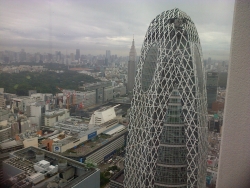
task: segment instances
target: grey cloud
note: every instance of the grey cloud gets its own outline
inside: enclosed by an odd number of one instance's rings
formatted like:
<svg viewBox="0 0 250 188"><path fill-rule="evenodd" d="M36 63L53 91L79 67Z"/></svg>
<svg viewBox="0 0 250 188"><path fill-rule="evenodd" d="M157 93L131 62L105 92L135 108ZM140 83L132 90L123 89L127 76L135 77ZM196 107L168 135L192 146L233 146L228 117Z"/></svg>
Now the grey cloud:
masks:
<svg viewBox="0 0 250 188"><path fill-rule="evenodd" d="M209 56L222 59L228 57L230 43L234 0L202 0L204 1L193 0L189 1L183 0L176 1L172 0L159 0L155 1L151 0L123 1L108 0L104 1L99 0L91 1L87 0L83 1L78 0L74 1L65 0L63 1L51 1L47 0L43 1L31 1L27 0L21 1L17 0L9 1L0 0L0 33L1 37L0 44L0 50L11 49L25 48L27 52L28 50L48 52L53 45L53 50L67 50L75 53L75 48L80 48L83 52L95 54L104 53L106 49L110 49L112 54L117 53L120 55L128 55L134 33L137 52L139 55L144 36L149 24L157 15L164 11L177 7L187 13L195 23L200 36L205 59ZM216 54L217 50L221 51L221 55Z"/></svg>

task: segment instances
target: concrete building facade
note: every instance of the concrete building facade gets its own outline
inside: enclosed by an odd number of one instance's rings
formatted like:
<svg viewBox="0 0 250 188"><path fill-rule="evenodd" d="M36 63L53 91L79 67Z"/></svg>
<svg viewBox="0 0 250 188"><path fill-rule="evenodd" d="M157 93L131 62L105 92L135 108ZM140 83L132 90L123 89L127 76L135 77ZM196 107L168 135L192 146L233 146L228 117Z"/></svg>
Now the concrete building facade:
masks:
<svg viewBox="0 0 250 188"><path fill-rule="evenodd" d="M32 103L36 102L36 99L35 98L31 98L27 96L23 96L23 97L12 98L11 108L13 112L17 111L26 112L26 107L30 105Z"/></svg>
<svg viewBox="0 0 250 188"><path fill-rule="evenodd" d="M84 107L87 107L85 108L93 106L97 103L96 96L96 91L88 91L85 93L86 99L84 102Z"/></svg>
<svg viewBox="0 0 250 188"><path fill-rule="evenodd" d="M32 105L26 107L27 111L28 112L26 112L31 124L33 124L37 126L37 127L41 127L42 125L42 106L38 104L35 103L31 104Z"/></svg>
<svg viewBox="0 0 250 188"><path fill-rule="evenodd" d="M111 141L94 151L90 153L85 156L86 160L92 161L98 164L99 163L104 161L108 159L109 159L109 154L115 153L117 149L118 149L122 148L125 144L125 134L122 134L121 136Z"/></svg>
<svg viewBox="0 0 250 188"><path fill-rule="evenodd" d="M100 170L93 167L90 168L81 163L75 161L53 153L37 148L33 147L29 147L10 153L11 157L3 162L3 176L5 181L1 185L4 187L12 187L15 183L15 187L24 188L39 187L61 187L84 188L100 188Z"/></svg>
<svg viewBox="0 0 250 188"><path fill-rule="evenodd" d="M12 127L7 124L7 120L3 121L1 121L0 124L0 143L4 141L9 140L11 137L12 139L11 128Z"/></svg>
<svg viewBox="0 0 250 188"><path fill-rule="evenodd" d="M44 115L45 121L44 119L45 126L53 126L55 122L61 121L67 118L69 118L70 114L69 115L69 110L65 109L59 109L57 110L45 111L45 117Z"/></svg>
<svg viewBox="0 0 250 188"><path fill-rule="evenodd" d="M75 147L84 142L90 140L94 138L98 135L104 132L117 125L118 123L114 109L114 107L108 107L101 109L94 112L89 123L89 125L87 125L81 122L76 123L75 121L74 121L70 123L66 121L67 122L59 122L54 125L54 128L58 130L58 129L63 130L69 130L74 133L78 133L79 134L65 136L64 138L60 140L56 138L52 145L52 150L53 152L62 153L70 149Z"/></svg>
<svg viewBox="0 0 250 188"><path fill-rule="evenodd" d="M104 90L104 100L103 101L104 103L109 101L113 100L114 96L114 89L111 85L110 87L105 87Z"/></svg>
<svg viewBox="0 0 250 188"><path fill-rule="evenodd" d="M110 188L124 188L123 184L124 178L124 170L122 170L116 174L115 175L111 177L110 182Z"/></svg>
<svg viewBox="0 0 250 188"><path fill-rule="evenodd" d="M0 107L0 121L6 120L10 120L9 119L10 114L11 114L9 110L1 109Z"/></svg>
<svg viewBox="0 0 250 188"><path fill-rule="evenodd" d="M114 88L114 95L113 93L114 97L117 97L125 95L127 93L126 90L126 86L124 85L119 85L115 87Z"/></svg>
<svg viewBox="0 0 250 188"><path fill-rule="evenodd" d="M217 188L230 188L239 187L246 188L250 187L250 182L249 178L250 170L250 149L249 145L250 141L250 114L249 116L250 108L250 99L249 95L250 91L250 81L249 77L250 73L250 68L249 64L250 56L250 15L250 0L235 0L233 23L231 42L231 49L229 69L226 98L222 131L222 136L217 181Z"/></svg>

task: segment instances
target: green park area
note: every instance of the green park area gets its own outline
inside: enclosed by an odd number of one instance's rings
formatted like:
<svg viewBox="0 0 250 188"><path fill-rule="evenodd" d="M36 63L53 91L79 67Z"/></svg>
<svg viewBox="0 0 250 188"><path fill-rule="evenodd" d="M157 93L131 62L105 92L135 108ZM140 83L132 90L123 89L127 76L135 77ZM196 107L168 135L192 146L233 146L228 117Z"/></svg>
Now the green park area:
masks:
<svg viewBox="0 0 250 188"><path fill-rule="evenodd" d="M97 82L98 80L88 75L82 74L73 71L65 70L63 72L57 73L53 71L35 72L29 72L11 73L0 73L0 88L4 88L5 92L10 93L16 94L20 96L24 96L28 95L28 90L37 90L37 92L46 93L52 93L54 94L60 92L56 87L59 87L65 89L79 90L78 87L84 84Z"/></svg>

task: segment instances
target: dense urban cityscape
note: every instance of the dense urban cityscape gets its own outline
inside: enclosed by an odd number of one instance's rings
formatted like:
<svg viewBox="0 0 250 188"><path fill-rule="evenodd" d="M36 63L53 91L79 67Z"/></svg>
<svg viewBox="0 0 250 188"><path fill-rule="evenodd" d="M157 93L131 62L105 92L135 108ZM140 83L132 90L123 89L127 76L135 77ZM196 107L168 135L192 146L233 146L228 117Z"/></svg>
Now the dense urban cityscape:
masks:
<svg viewBox="0 0 250 188"><path fill-rule="evenodd" d="M196 23L186 10L177 8L168 9L155 15L147 25L142 41L137 40L137 34L131 36L128 50L122 54L108 47L101 52L91 54L79 47L63 49L54 47L47 50L26 50L25 46L17 50L6 48L1 43L0 60L0 187L9 188L61 188L65 187L84 188L222 188L248 188L250 171L249 160L249 104L249 59L250 39L244 39L242 35L250 35L250 24L248 19L250 15L250 3L246 0L235 0L230 57L216 57L203 54L203 46ZM136 43L142 43L141 49L137 47ZM244 155L242 160L234 158ZM239 74L240 70L246 74Z"/></svg>

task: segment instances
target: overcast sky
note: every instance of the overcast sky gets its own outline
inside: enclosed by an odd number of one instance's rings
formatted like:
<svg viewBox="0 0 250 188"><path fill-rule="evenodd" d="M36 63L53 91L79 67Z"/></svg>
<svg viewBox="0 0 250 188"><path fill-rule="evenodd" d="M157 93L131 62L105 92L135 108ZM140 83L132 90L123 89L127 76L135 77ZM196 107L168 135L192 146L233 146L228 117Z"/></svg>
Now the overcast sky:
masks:
<svg viewBox="0 0 250 188"><path fill-rule="evenodd" d="M19 51L23 48L28 52L44 52L53 53L59 49L63 54L74 52L77 47L81 50L81 54L105 54L106 49L111 50L111 54L124 55L128 55L132 40L134 36L137 54L140 54L142 43L150 22L159 14L167 10L178 8L185 12L191 17L197 28L201 42L204 58L212 57L214 59L223 60L221 59L229 60L229 55L233 14L234 0L125 0L78 0L49 0L35 0L31 1L25 0L0 0L0 50L8 50Z"/></svg>

